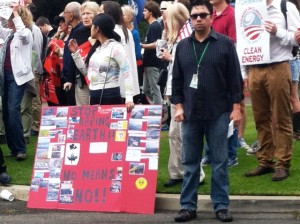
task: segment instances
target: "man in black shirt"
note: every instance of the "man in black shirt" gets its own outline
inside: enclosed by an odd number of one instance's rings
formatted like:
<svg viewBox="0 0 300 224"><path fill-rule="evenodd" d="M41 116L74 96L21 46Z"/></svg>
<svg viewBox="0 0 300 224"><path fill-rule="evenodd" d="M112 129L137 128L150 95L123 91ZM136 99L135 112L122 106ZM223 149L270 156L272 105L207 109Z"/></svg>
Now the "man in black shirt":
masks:
<svg viewBox="0 0 300 224"><path fill-rule="evenodd" d="M162 98L160 88L157 84L160 69L163 67L163 61L156 56L156 41L161 38L162 32L162 28L157 19L160 15L160 10L159 6L156 2L152 1L147 1L144 8L144 17L150 25L147 32L146 43L142 44L141 43L141 47L145 49L143 57L144 75L143 90L145 94L149 99L151 103L156 104L162 104L163 99Z"/></svg>
<svg viewBox="0 0 300 224"><path fill-rule="evenodd" d="M214 31L211 27L213 7L209 1L201 0L197 0L191 3L191 21L194 31L191 36L179 42L177 47L173 69L172 92L172 103L176 105L175 121L182 122L182 131L183 149L182 161L184 169L184 174L181 195L180 199L181 209L179 213L175 218L175 222L181 222L188 221L196 217L197 201L197 192L199 181L200 171L199 166L201 161L204 135L210 148L212 169L211 188L211 197L214 207L214 211L218 220L228 222L232 221L232 217L228 211L229 201L228 156L228 141L227 136L230 120L237 126L241 118L240 103L243 99L242 82L238 57L233 42L227 37Z"/></svg>
<svg viewBox="0 0 300 224"><path fill-rule="evenodd" d="M77 2L71 2L66 5L63 14L66 24L72 26L72 29L66 42L64 47L63 64L63 76L65 80L64 87L63 85L64 90L71 91L72 95L68 95L72 98L72 102L69 102L69 105L77 105L78 103L73 97L75 94L75 87L74 89L75 84L79 85L79 80L81 85L87 86L83 77L81 76L78 77L79 72L71 55L71 53L68 47L69 40L74 39L77 41L78 46L86 42L90 36L90 28L84 26L81 20L81 5Z"/></svg>

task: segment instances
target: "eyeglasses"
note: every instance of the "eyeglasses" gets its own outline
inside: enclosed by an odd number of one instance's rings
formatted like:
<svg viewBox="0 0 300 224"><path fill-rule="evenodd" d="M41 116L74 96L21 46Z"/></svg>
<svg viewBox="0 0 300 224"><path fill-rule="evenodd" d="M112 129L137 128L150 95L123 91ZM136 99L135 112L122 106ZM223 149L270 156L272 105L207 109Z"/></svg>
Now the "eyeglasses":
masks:
<svg viewBox="0 0 300 224"><path fill-rule="evenodd" d="M190 15L191 19L195 20L199 17L202 19L208 18L206 17L211 14L207 13L199 13L197 14L192 14Z"/></svg>
<svg viewBox="0 0 300 224"><path fill-rule="evenodd" d="M63 14L64 14L73 13L69 11L64 11Z"/></svg>

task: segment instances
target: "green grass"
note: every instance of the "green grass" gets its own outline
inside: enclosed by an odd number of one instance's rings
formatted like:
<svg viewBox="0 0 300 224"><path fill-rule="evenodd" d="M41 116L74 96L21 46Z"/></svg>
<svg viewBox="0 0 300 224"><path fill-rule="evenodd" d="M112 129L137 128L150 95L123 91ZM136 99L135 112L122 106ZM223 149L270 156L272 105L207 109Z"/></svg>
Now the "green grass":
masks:
<svg viewBox="0 0 300 224"><path fill-rule="evenodd" d="M255 156L247 156L245 150L239 148L238 157L239 165L229 169L230 177L230 194L233 195L300 195L300 179L298 176L300 172L300 154L299 150L300 146L300 141L294 142L294 150L292 162L292 166L290 170L290 176L288 179L281 182L271 182L272 174L269 174L258 177L246 178L243 174L250 169L255 168L257 164ZM27 145L27 160L20 162L15 161L13 158L6 158L6 162L9 174L13 177L13 184L29 185L31 177L36 144L36 137L31 137L31 141L29 145ZM167 166L168 164L169 151L168 138L168 131L163 131L161 140L159 164L157 190L158 193L180 193L180 185L170 188L163 187L163 185L169 178ZM250 105L247 107L248 119L247 126L245 134L245 138L248 143L254 142L256 138L256 133ZM199 187L199 194L210 194L210 174L211 176L210 165L204 168L206 174L205 185ZM5 156L9 153L8 149L6 145L1 145Z"/></svg>

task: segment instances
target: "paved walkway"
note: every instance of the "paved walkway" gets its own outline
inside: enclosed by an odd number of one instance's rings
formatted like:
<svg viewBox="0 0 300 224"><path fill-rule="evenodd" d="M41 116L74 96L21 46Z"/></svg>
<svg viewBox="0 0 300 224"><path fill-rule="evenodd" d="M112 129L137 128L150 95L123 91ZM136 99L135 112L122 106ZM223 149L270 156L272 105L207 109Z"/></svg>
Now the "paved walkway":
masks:
<svg viewBox="0 0 300 224"><path fill-rule="evenodd" d="M231 203L230 206L230 210L234 210L236 212L261 212L262 209L265 212L284 212L299 211L300 205L300 196L230 196ZM179 194L156 194L156 199L155 210L162 210L177 211L180 209L179 202ZM6 189L13 193L16 200L28 201L29 186L12 185L8 187L0 187L0 192L2 189ZM212 211L212 206L209 195L198 195L198 211Z"/></svg>

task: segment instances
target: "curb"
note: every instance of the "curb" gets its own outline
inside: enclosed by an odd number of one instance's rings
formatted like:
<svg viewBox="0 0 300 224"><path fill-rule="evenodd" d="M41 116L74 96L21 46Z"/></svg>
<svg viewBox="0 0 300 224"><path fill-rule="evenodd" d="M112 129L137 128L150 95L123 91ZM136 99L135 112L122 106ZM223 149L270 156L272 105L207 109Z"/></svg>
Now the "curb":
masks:
<svg viewBox="0 0 300 224"><path fill-rule="evenodd" d="M296 212L300 212L300 196L240 196L234 195L230 197L230 208L231 212L254 213L260 212L269 213L275 212L280 213L290 212L294 211ZM178 211L180 210L180 206L179 202L180 196L179 194L162 194L158 193L160 194L156 194L155 206L155 210ZM0 191L6 189L14 194L16 200L27 201L30 188L30 186L16 185L12 185L7 187L1 186ZM209 212L213 210L213 206L210 199L210 195L198 195L198 211L207 211Z"/></svg>

